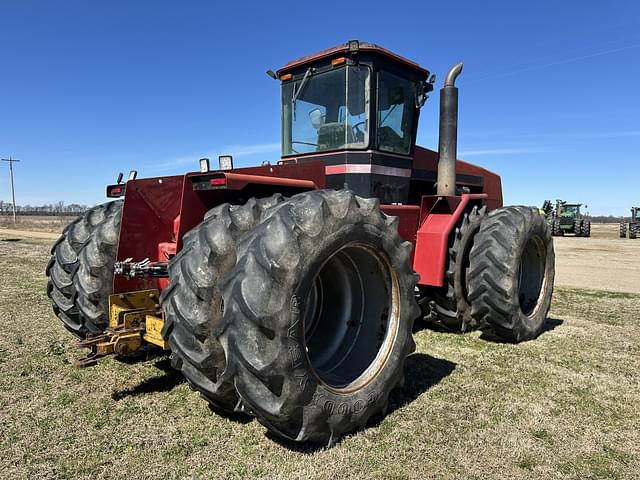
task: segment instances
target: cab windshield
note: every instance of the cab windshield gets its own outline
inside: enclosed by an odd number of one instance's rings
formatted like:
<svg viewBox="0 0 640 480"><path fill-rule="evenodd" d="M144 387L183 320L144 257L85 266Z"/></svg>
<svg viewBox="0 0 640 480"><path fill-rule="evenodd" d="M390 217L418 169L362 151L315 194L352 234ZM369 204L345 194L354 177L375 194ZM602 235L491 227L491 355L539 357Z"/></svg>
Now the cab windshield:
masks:
<svg viewBox="0 0 640 480"><path fill-rule="evenodd" d="M369 68L364 66L346 66L314 75L308 70L306 78L282 84L282 155L291 155L335 150L347 148L366 148L369 143L369 105L370 77Z"/></svg>

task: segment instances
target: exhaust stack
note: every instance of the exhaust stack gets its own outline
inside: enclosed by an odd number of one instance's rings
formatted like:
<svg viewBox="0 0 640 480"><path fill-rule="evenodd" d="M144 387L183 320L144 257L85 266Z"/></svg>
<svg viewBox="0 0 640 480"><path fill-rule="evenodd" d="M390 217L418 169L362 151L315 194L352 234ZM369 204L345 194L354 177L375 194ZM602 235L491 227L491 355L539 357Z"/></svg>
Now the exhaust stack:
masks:
<svg viewBox="0 0 640 480"><path fill-rule="evenodd" d="M445 79L444 85L440 92L439 149L439 156L437 178L437 195L446 196L455 196L456 192L456 170L457 148L458 108L458 89L455 85L455 81L461 72L463 67L463 63L458 63L450 69Z"/></svg>

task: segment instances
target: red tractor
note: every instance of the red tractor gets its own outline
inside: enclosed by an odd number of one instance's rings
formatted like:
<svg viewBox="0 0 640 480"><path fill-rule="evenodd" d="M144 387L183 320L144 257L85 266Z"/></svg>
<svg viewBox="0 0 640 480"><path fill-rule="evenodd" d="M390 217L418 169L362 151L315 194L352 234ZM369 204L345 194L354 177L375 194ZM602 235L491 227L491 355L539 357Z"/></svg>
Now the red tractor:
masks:
<svg viewBox="0 0 640 480"><path fill-rule="evenodd" d="M416 348L412 336L413 321L420 316L455 331L478 329L507 343L529 340L541 333L551 302L554 274L554 253L550 229L535 207L503 207L500 177L486 170L457 159L458 90L454 84L463 64L451 68L440 92L439 153L415 145L419 114L433 86L434 76L418 65L372 43L353 41L291 62L270 76L281 81L282 115L282 157L276 164L234 169L232 156L222 156L217 170L202 158L199 171L177 176L122 180L107 187L107 196L117 200L95 207L67 227L54 247L47 271L49 296L56 314L92 353L78 364L88 366L106 354L126 355L151 345L171 351L172 363L210 403L221 410L251 413L273 433L292 440L332 443L342 435L364 427L373 414L385 411L390 391L402 384L404 359Z"/></svg>

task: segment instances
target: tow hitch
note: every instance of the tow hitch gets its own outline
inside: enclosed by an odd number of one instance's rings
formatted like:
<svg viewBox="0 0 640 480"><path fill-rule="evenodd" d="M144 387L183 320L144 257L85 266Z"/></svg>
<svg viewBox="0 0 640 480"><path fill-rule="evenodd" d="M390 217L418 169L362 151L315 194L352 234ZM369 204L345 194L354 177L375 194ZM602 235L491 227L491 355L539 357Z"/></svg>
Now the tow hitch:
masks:
<svg viewBox="0 0 640 480"><path fill-rule="evenodd" d="M122 275L131 278L148 276L149 277L168 277L168 262L151 262L148 258L135 263L131 257L123 261L116 262L114 266L114 275Z"/></svg>
<svg viewBox="0 0 640 480"><path fill-rule="evenodd" d="M159 303L159 291L155 289L126 293L114 294L109 297L109 325L105 331L88 337L77 344L78 348L88 348L91 352L84 358L76 361L76 367L83 368L95 365L100 357L113 354L123 356L131 353L139 349L146 343L152 344L166 350L170 347L162 338L161 333L164 322Z"/></svg>

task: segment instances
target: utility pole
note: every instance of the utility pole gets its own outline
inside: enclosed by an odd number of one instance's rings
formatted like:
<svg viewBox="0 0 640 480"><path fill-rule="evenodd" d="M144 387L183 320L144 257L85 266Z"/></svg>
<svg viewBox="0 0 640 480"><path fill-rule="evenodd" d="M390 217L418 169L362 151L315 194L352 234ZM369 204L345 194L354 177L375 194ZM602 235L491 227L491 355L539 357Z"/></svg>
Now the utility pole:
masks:
<svg viewBox="0 0 640 480"><path fill-rule="evenodd" d="M13 168L13 163L16 162L20 162L20 160L14 159L13 160L11 156L9 159L0 159L2 161L9 162L10 172L11 184L12 194L13 216L13 220L14 226L16 223L16 212L15 191L14 187Z"/></svg>

